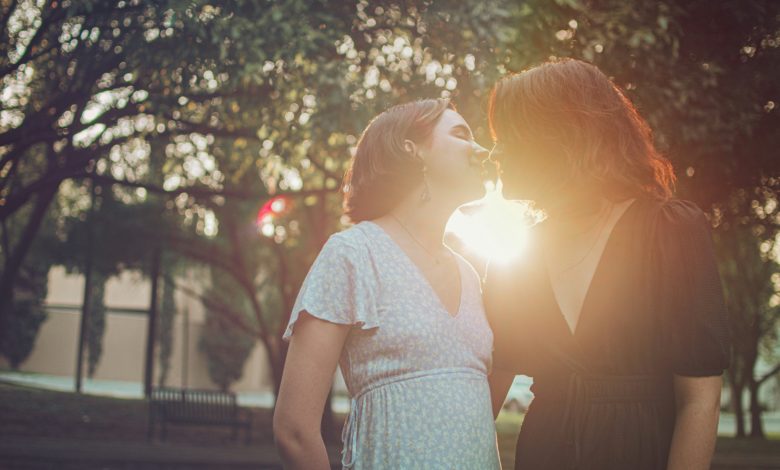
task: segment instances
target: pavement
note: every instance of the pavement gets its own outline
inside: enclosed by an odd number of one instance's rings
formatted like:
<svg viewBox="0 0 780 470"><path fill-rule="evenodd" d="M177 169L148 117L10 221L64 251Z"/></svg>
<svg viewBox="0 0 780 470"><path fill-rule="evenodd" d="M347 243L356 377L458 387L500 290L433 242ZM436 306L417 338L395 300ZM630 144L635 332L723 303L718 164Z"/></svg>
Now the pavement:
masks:
<svg viewBox="0 0 780 470"><path fill-rule="evenodd" d="M193 469L197 470L214 469L240 470L259 469L282 469L278 455L273 446L261 445L238 445L216 447L183 445L167 443L154 443L56 438L4 437L0 441L0 468L9 470L22 469L107 470L130 469ZM748 453L731 453L727 455L716 455L713 461L712 470L767 470L780 468L780 455ZM331 467L335 469L341 468L337 449L330 448Z"/></svg>
<svg viewBox="0 0 780 470"><path fill-rule="evenodd" d="M244 469L282 469L278 454L273 446L267 445L197 446L152 442L154 443L58 438L3 437L0 441L0 469L42 469L46 468L69 469L100 469L104 470L123 469L227 469L231 470ZM337 452L331 450L332 468L341 468Z"/></svg>

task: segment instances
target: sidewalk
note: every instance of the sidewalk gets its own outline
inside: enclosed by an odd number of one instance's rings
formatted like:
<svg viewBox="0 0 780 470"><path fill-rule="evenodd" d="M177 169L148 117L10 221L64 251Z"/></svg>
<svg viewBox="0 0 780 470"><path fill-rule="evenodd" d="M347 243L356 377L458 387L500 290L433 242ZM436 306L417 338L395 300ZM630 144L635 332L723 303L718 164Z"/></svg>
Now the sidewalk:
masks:
<svg viewBox="0 0 780 470"><path fill-rule="evenodd" d="M13 437L3 436L0 440L0 467L12 469L18 468L31 469L46 468L91 470L96 469L110 470L117 469L226 469L230 470L269 469L282 469L278 454L272 446L264 445L195 446L178 444L88 440L82 439ZM714 456L712 470L767 470L780 468L780 456L776 453L731 452ZM341 469L338 450L330 448L332 468Z"/></svg>
<svg viewBox="0 0 780 470"><path fill-rule="evenodd" d="M87 440L81 439L13 437L3 436L0 440L0 468L4 468L128 469L155 469L159 468L172 469L282 469L279 457L273 446L264 445L194 446L166 443L155 443ZM332 468L341 468L338 452L331 449Z"/></svg>

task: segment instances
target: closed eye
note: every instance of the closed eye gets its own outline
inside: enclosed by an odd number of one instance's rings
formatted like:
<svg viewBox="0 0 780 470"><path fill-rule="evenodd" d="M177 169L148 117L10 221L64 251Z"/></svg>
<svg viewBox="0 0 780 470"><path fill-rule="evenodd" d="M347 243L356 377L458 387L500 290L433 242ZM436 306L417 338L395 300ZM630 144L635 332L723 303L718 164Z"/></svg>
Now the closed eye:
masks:
<svg viewBox="0 0 780 470"><path fill-rule="evenodd" d="M468 128L462 125L458 125L453 128L453 135L459 138L469 142L474 141L473 136Z"/></svg>

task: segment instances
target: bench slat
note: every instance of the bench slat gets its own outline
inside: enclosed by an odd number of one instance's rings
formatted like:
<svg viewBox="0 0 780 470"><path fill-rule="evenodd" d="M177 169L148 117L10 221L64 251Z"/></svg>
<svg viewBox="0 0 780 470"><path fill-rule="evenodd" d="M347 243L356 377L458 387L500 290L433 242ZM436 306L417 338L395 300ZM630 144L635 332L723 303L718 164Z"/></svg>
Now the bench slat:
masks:
<svg viewBox="0 0 780 470"><path fill-rule="evenodd" d="M251 414L247 413L247 417L242 416L240 407L238 406L236 394L232 392L200 389L182 389L167 387L153 388L149 401L150 411L150 435L153 422L158 419L163 421L163 430L165 422L185 424L226 425L234 425L234 433L237 426L245 428L247 433L247 440L251 426Z"/></svg>

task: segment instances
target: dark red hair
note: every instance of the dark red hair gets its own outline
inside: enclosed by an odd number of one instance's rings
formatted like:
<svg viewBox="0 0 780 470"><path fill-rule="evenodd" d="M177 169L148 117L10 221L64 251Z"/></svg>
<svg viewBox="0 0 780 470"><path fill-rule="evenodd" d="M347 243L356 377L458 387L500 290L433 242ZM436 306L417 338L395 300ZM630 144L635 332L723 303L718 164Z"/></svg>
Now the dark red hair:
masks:
<svg viewBox="0 0 780 470"><path fill-rule="evenodd" d="M425 99L394 106L381 113L371 120L360 137L355 154L346 173L342 188L344 194L343 203L344 214L354 223L379 217L387 213L405 197L413 189L423 182L423 161L416 155L407 151L404 144L407 139L420 145L427 141L440 118L446 109L455 109L452 103L445 99Z"/></svg>
<svg viewBox="0 0 780 470"><path fill-rule="evenodd" d="M558 165L565 173L561 178L599 189L607 198L616 199L645 195L665 199L671 196L675 180L672 165L654 146L651 129L622 91L594 65L575 59L557 59L503 78L493 88L489 104L490 127L493 138L507 146L510 156L514 146L537 150L532 158L565 160Z"/></svg>

